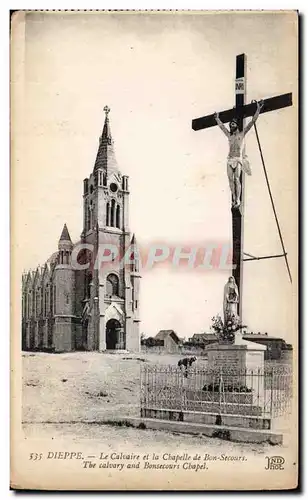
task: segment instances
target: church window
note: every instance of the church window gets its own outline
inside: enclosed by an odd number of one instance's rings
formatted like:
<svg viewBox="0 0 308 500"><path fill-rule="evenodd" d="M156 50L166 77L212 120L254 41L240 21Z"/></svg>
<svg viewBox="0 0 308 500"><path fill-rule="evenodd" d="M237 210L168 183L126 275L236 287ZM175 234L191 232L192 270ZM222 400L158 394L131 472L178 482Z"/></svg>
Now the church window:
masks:
<svg viewBox="0 0 308 500"><path fill-rule="evenodd" d="M30 309L30 316L31 318L34 314L34 310L35 300L34 290L32 290L31 293L30 298L31 296Z"/></svg>
<svg viewBox="0 0 308 500"><path fill-rule="evenodd" d="M47 315L47 309L48 295L47 286L44 291L44 295L43 310L43 316L46 317Z"/></svg>
<svg viewBox="0 0 308 500"><path fill-rule="evenodd" d="M46 307L47 309L47 315L50 311L50 287L48 283L47 288L47 303Z"/></svg>
<svg viewBox="0 0 308 500"><path fill-rule="evenodd" d="M122 188L124 191L128 191L128 178L125 176L123 176L122 181Z"/></svg>
<svg viewBox="0 0 308 500"><path fill-rule="evenodd" d="M101 187L102 183L102 172L99 172L99 184Z"/></svg>
<svg viewBox="0 0 308 500"><path fill-rule="evenodd" d="M88 227L87 223L88 224L87 222L88 212L88 207L87 202L85 202L84 211L84 227L86 231Z"/></svg>
<svg viewBox="0 0 308 500"><path fill-rule="evenodd" d="M117 205L116 212L116 227L119 228L120 228L120 207L121 206Z"/></svg>
<svg viewBox="0 0 308 500"><path fill-rule="evenodd" d="M103 174L103 185L106 186L107 184L107 175L105 171Z"/></svg>
<svg viewBox="0 0 308 500"><path fill-rule="evenodd" d="M53 314L56 314L56 285L53 285Z"/></svg>
<svg viewBox="0 0 308 500"><path fill-rule="evenodd" d="M114 227L115 225L115 201L116 200L112 199L111 204L111 215L110 226Z"/></svg>
<svg viewBox="0 0 308 500"><path fill-rule="evenodd" d="M87 212L87 229L88 231L91 227L91 212L90 207L88 207Z"/></svg>
<svg viewBox="0 0 308 500"><path fill-rule="evenodd" d="M111 296L119 296L119 279L117 275L112 273L107 276L106 285L106 295Z"/></svg>
<svg viewBox="0 0 308 500"><path fill-rule="evenodd" d="M110 207L109 202L107 202L106 209L106 226L109 226L110 224Z"/></svg>
<svg viewBox="0 0 308 500"><path fill-rule="evenodd" d="M92 216L93 214L93 208L92 201L90 202L89 213L89 229L91 229L93 224Z"/></svg>
<svg viewBox="0 0 308 500"><path fill-rule="evenodd" d="M34 316L38 316L39 312L39 294L37 290L35 293L35 301L34 312Z"/></svg>

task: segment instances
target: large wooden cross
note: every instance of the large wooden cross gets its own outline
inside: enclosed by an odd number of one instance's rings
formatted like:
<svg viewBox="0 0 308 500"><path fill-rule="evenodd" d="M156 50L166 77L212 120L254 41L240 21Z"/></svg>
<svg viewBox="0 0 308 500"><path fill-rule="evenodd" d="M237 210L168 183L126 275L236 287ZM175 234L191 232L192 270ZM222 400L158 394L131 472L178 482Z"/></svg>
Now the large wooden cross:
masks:
<svg viewBox="0 0 308 500"><path fill-rule="evenodd" d="M241 181L241 202L240 207L232 207L232 252L233 274L239 290L239 296L238 313L241 320L242 318L242 300L243 292L242 277L243 255L244 204L245 194L244 183L245 177L241 174L240 183ZM245 54L241 54L236 57L235 101L235 107L219 113L219 118L223 123L230 122L233 118L237 118L240 131L243 130L243 123L245 118L253 116L256 110L256 103L245 104L246 92L246 58ZM289 93L265 99L260 113L264 113L293 105L292 104L292 94ZM212 127L217 125L214 113L209 115L192 120L192 128L196 131Z"/></svg>

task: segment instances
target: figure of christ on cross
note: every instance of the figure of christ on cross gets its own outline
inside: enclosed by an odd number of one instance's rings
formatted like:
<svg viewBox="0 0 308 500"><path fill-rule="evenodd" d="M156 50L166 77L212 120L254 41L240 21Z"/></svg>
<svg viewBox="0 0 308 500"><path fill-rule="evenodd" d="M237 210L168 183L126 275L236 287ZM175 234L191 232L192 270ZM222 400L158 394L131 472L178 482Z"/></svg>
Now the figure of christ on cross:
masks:
<svg viewBox="0 0 308 500"><path fill-rule="evenodd" d="M244 151L244 138L247 133L252 127L257 120L263 105L263 101L261 101L256 103L257 107L256 111L252 119L244 129L244 130L240 132L236 118L233 118L229 125L230 132L219 118L219 113L215 113L214 116L218 126L228 138L229 146L229 153L227 159L227 172L232 198L232 206L237 209L240 205L241 195L241 184L240 177L242 171L251 176L251 171L249 163Z"/></svg>
<svg viewBox="0 0 308 500"><path fill-rule="evenodd" d="M245 155L244 149L245 143L244 139L245 135L255 123L258 117L259 113L265 113L284 108L292 105L292 93L284 94L265 99L257 104L256 110L256 101L253 101L249 104L245 105L246 83L246 58L245 54L239 54L236 58L235 93L235 107L221 112L217 116L217 113L197 118L192 121L192 127L194 131L205 129L219 125L227 136L229 141L228 170L228 175L234 204L231 211L232 215L232 252L233 276L238 289L238 299L237 308L240 321L242 316L242 276L243 254L243 231L245 179L242 171L250 173L250 168ZM249 117L253 117L251 121L243 131L244 120ZM230 123L230 133L227 128L223 126L223 123Z"/></svg>

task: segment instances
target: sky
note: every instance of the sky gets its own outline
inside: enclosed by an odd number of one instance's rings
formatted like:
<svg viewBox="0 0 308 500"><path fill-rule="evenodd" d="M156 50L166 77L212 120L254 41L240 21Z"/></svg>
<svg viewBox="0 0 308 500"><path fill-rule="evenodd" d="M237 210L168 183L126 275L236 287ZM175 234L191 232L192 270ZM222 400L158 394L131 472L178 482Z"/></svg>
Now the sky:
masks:
<svg viewBox="0 0 308 500"><path fill-rule="evenodd" d="M297 273L297 47L295 15L288 13L151 13L32 13L28 14L20 30L22 43L13 47L12 98L12 243L14 251L14 275L18 281L23 270L43 264L54 251L65 221L74 242L79 239L82 228L82 203L83 181L92 172L104 119L103 107L107 104L111 109L110 120L120 172L130 177L130 228L142 247L156 241L172 245L203 245L207 242L225 243L231 240L230 194L226 172L227 140L217 127L196 132L191 127L192 118L231 108L234 104L235 55L245 52L247 56L247 102L293 91L293 107L261 115L258 122L258 129L273 194L293 277L291 286L283 259L244 263L243 321L249 331L263 331L295 341ZM140 303L141 309L141 329L147 336L154 335L161 329L173 328L180 337L188 337L197 332L208 331L212 316L222 312L223 288L230 270L208 270L203 272L164 266L142 272ZM281 246L267 190L255 136L253 130L247 135L246 146L253 174L246 180L244 250L254 255L281 254Z"/></svg>

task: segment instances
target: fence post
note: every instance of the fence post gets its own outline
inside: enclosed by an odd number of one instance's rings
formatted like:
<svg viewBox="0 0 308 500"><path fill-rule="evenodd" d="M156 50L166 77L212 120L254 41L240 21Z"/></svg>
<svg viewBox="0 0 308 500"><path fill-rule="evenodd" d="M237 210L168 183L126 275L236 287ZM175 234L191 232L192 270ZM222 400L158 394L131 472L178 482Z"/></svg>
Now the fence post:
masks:
<svg viewBox="0 0 308 500"><path fill-rule="evenodd" d="M273 366L271 369L271 381L270 398L270 418L273 418Z"/></svg>

